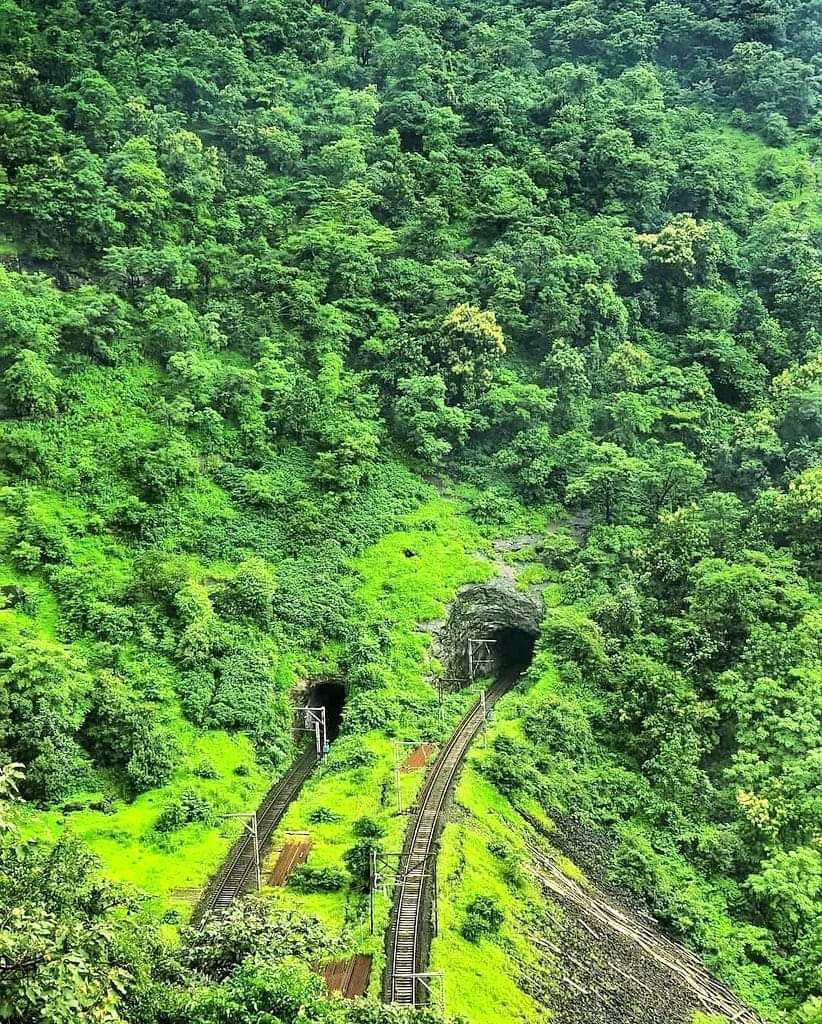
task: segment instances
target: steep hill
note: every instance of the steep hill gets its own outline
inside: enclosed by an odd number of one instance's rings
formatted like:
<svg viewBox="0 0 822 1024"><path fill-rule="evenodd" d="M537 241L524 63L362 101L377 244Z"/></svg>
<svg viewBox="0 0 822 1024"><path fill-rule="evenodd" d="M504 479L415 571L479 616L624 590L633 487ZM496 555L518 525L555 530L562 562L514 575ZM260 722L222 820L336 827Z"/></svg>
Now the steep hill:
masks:
<svg viewBox="0 0 822 1024"><path fill-rule="evenodd" d="M0 1020L149 1024L310 1019L393 1020L392 1011L330 1004L307 966L336 942L296 913L318 912L328 932L367 947L361 871L364 846L401 839L403 820L391 812L392 738L440 741L470 694L438 695L427 630L461 586L499 570L492 542L527 533L528 547L508 552L509 575L542 589L547 609L536 658L514 715L481 762L487 799L539 821L574 819L608 840L606 879L693 948L763 1016L817 1021L822 980L822 619L819 598L822 502L822 214L818 173L822 28L818 0L711 5L592 0L406 2L0 0L0 764L0 797ZM337 752L293 814L324 829L328 892L297 892L176 944L192 900L241 827L222 815L249 810L295 754L291 697L309 680L344 679L348 694ZM456 888L452 950L483 947L492 966L522 901L503 861L477 847L506 923L465 937Z"/></svg>

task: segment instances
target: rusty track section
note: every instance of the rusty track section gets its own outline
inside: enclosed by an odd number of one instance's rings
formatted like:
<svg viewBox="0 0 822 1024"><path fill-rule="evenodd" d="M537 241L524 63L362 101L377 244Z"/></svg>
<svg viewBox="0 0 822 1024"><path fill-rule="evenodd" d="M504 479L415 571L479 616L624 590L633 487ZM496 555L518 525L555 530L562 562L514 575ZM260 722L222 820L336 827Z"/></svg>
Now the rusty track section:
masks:
<svg viewBox="0 0 822 1024"><path fill-rule="evenodd" d="M221 868L211 881L192 914L192 924L199 925L209 913L219 914L227 910L236 899L253 888L255 883L255 869L253 839L245 830L231 848ZM273 784L257 810L258 839L261 861L270 846L272 835L288 807L298 794L302 786L313 771L318 761L318 756L312 746L302 753L283 776Z"/></svg>
<svg viewBox="0 0 822 1024"><path fill-rule="evenodd" d="M310 839L286 843L280 852L273 870L269 876L269 884L273 886L284 886L295 868L306 862L312 847Z"/></svg>
<svg viewBox="0 0 822 1024"><path fill-rule="evenodd" d="M322 974L330 992L337 992L346 998L353 999L365 995L367 989L371 971L372 959L371 955L356 955L347 960L331 962L322 967L316 968L317 972Z"/></svg>
<svg viewBox="0 0 822 1024"><path fill-rule="evenodd" d="M444 822L445 813L458 774L470 745L483 723L481 703L477 701L460 722L429 771L419 796L407 834L396 885L391 918L386 941L386 967L383 983L383 1001L410 1006L419 1005L427 1001L425 987L416 976L426 970L430 943L430 914L433 894L432 859ZM516 682L516 676L497 681L486 693L486 707L491 708Z"/></svg>

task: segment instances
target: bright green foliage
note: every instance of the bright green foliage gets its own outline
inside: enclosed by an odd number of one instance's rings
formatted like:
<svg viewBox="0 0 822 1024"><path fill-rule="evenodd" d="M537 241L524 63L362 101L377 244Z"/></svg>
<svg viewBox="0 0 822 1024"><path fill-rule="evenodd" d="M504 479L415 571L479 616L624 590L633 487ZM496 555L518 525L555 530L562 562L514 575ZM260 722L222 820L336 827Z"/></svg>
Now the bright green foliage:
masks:
<svg viewBox="0 0 822 1024"><path fill-rule="evenodd" d="M346 881L345 873L330 867L315 867L305 864L296 867L289 877L288 883L291 888L301 893L324 892L334 892L342 889Z"/></svg>
<svg viewBox="0 0 822 1024"><path fill-rule="evenodd" d="M45 1021L63 1024L71 1022L120 1021L123 996L145 963L141 952L137 962L130 963L123 943L122 922L112 910L118 895L96 875L96 862L78 842L67 836L50 849L20 842L15 829L6 827L0 835L0 903L6 910L0 930L0 956L4 968L0 980L0 1012L6 1019L24 1022ZM20 773L5 767L0 786L1 820L8 825L7 801L13 796Z"/></svg>
<svg viewBox="0 0 822 1024"><path fill-rule="evenodd" d="M22 416L40 417L54 415L56 411L56 399L59 388L59 382L49 366L36 352L23 348L15 357L3 374L3 386L7 397L12 407Z"/></svg>
<svg viewBox="0 0 822 1024"><path fill-rule="evenodd" d="M494 935L498 933L504 920L504 914L495 899L490 896L475 896L466 908L466 916L461 929L465 938L472 942L477 942L480 938Z"/></svg>
<svg viewBox="0 0 822 1024"><path fill-rule="evenodd" d="M443 971L446 1003L450 1013L484 1024L502 1020L526 1024L537 1024L545 1019L546 1007L538 999L558 980L528 936L536 932L546 939L552 935L554 924L536 880L523 867L528 855L523 840L530 831L511 803L469 765L460 776L456 796L460 811L459 820L446 825L438 867L439 889L439 932L432 945L432 970ZM499 928L486 929L481 918L479 932L473 939L465 936L465 925L473 920L473 907L491 908ZM520 977L505 968L513 959L541 984L526 991L516 983ZM534 803L527 808L532 822L541 814Z"/></svg>
<svg viewBox="0 0 822 1024"><path fill-rule="evenodd" d="M540 738L530 717L492 749L485 770L511 797L581 808L620 837L616 872L766 1007L799 1008L819 987L817 795L821 432L820 371L819 33L812 5L532 2L449 0L444 5L226 4L49 4L12 0L0 4L0 716L0 759L26 763L27 828L82 833L114 875L158 894L201 882L232 838L210 819L208 806L245 808L294 754L289 696L297 681L333 674L348 684L343 735L317 786L340 822L321 822L338 871L356 816L387 817L388 735L441 735L424 622L436 620L457 587L489 573L472 554L508 527L545 532L546 517L571 513L574 530L544 537L521 585L540 580L550 609L542 637L563 671ZM304 1001L321 1020L324 1001L300 967L281 972L253 957L217 987L205 983L165 1019L242 1020L254 990L270 1015L292 1020ZM376 792L354 813L357 772ZM351 891L305 895L337 910Z"/></svg>
<svg viewBox="0 0 822 1024"><path fill-rule="evenodd" d="M502 331L497 322L493 311L482 311L467 304L461 304L449 313L443 321L438 337L430 343L432 367L443 373L448 391L461 398L474 395L492 382L494 367L506 350Z"/></svg>

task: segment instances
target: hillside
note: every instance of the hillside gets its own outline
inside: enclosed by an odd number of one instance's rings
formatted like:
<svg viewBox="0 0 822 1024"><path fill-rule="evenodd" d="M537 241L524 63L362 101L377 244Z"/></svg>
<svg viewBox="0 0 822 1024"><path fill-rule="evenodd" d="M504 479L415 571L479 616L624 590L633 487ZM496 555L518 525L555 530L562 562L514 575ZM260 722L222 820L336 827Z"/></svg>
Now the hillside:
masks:
<svg viewBox="0 0 822 1024"><path fill-rule="evenodd" d="M437 1021L440 1011L380 1007L378 968L365 1002L332 1000L311 967L319 958L370 952L380 968L390 900L379 895L373 936L366 897L368 848L400 849L408 820L395 809L395 741L441 744L484 683L461 687L432 637L463 586L499 577L538 596L544 613L535 655L461 779L441 849L443 928L432 946L432 970L445 972L446 1012L470 1023L600 1020L559 993L567 973L538 942L575 946L570 921L534 880L540 856L689 948L763 1020L819 1024L822 1014L822 206L820 174L822 11L817 0L725 4L589 0L342 0L0 1L0 1019L22 1024L174 1024ZM299 879L198 932L185 928L194 902L243 826L234 815L251 811L298 752L294 705L322 680L345 684L341 734L276 833L309 830L315 847ZM638 985L625 1020L653 1016L664 980L653 974L656 1003ZM422 776L400 780L410 804Z"/></svg>

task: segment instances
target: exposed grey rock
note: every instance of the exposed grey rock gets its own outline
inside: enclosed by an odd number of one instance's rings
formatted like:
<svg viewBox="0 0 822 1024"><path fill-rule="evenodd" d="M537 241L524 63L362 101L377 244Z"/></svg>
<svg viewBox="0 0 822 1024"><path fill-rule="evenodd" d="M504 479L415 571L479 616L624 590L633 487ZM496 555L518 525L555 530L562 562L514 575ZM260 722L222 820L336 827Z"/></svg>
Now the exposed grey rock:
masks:
<svg viewBox="0 0 822 1024"><path fill-rule="evenodd" d="M446 684L469 677L469 639L494 639L505 630L519 630L533 638L539 635L544 609L540 595L525 594L517 590L509 578L497 578L481 584L471 584L461 589L456 595L445 623L434 635L433 653L443 665Z"/></svg>
<svg viewBox="0 0 822 1024"><path fill-rule="evenodd" d="M499 538L493 541L493 548L497 553L512 552L519 551L527 547L536 547L543 539L543 534L539 533L531 533L529 534L523 534L512 537L507 537Z"/></svg>

